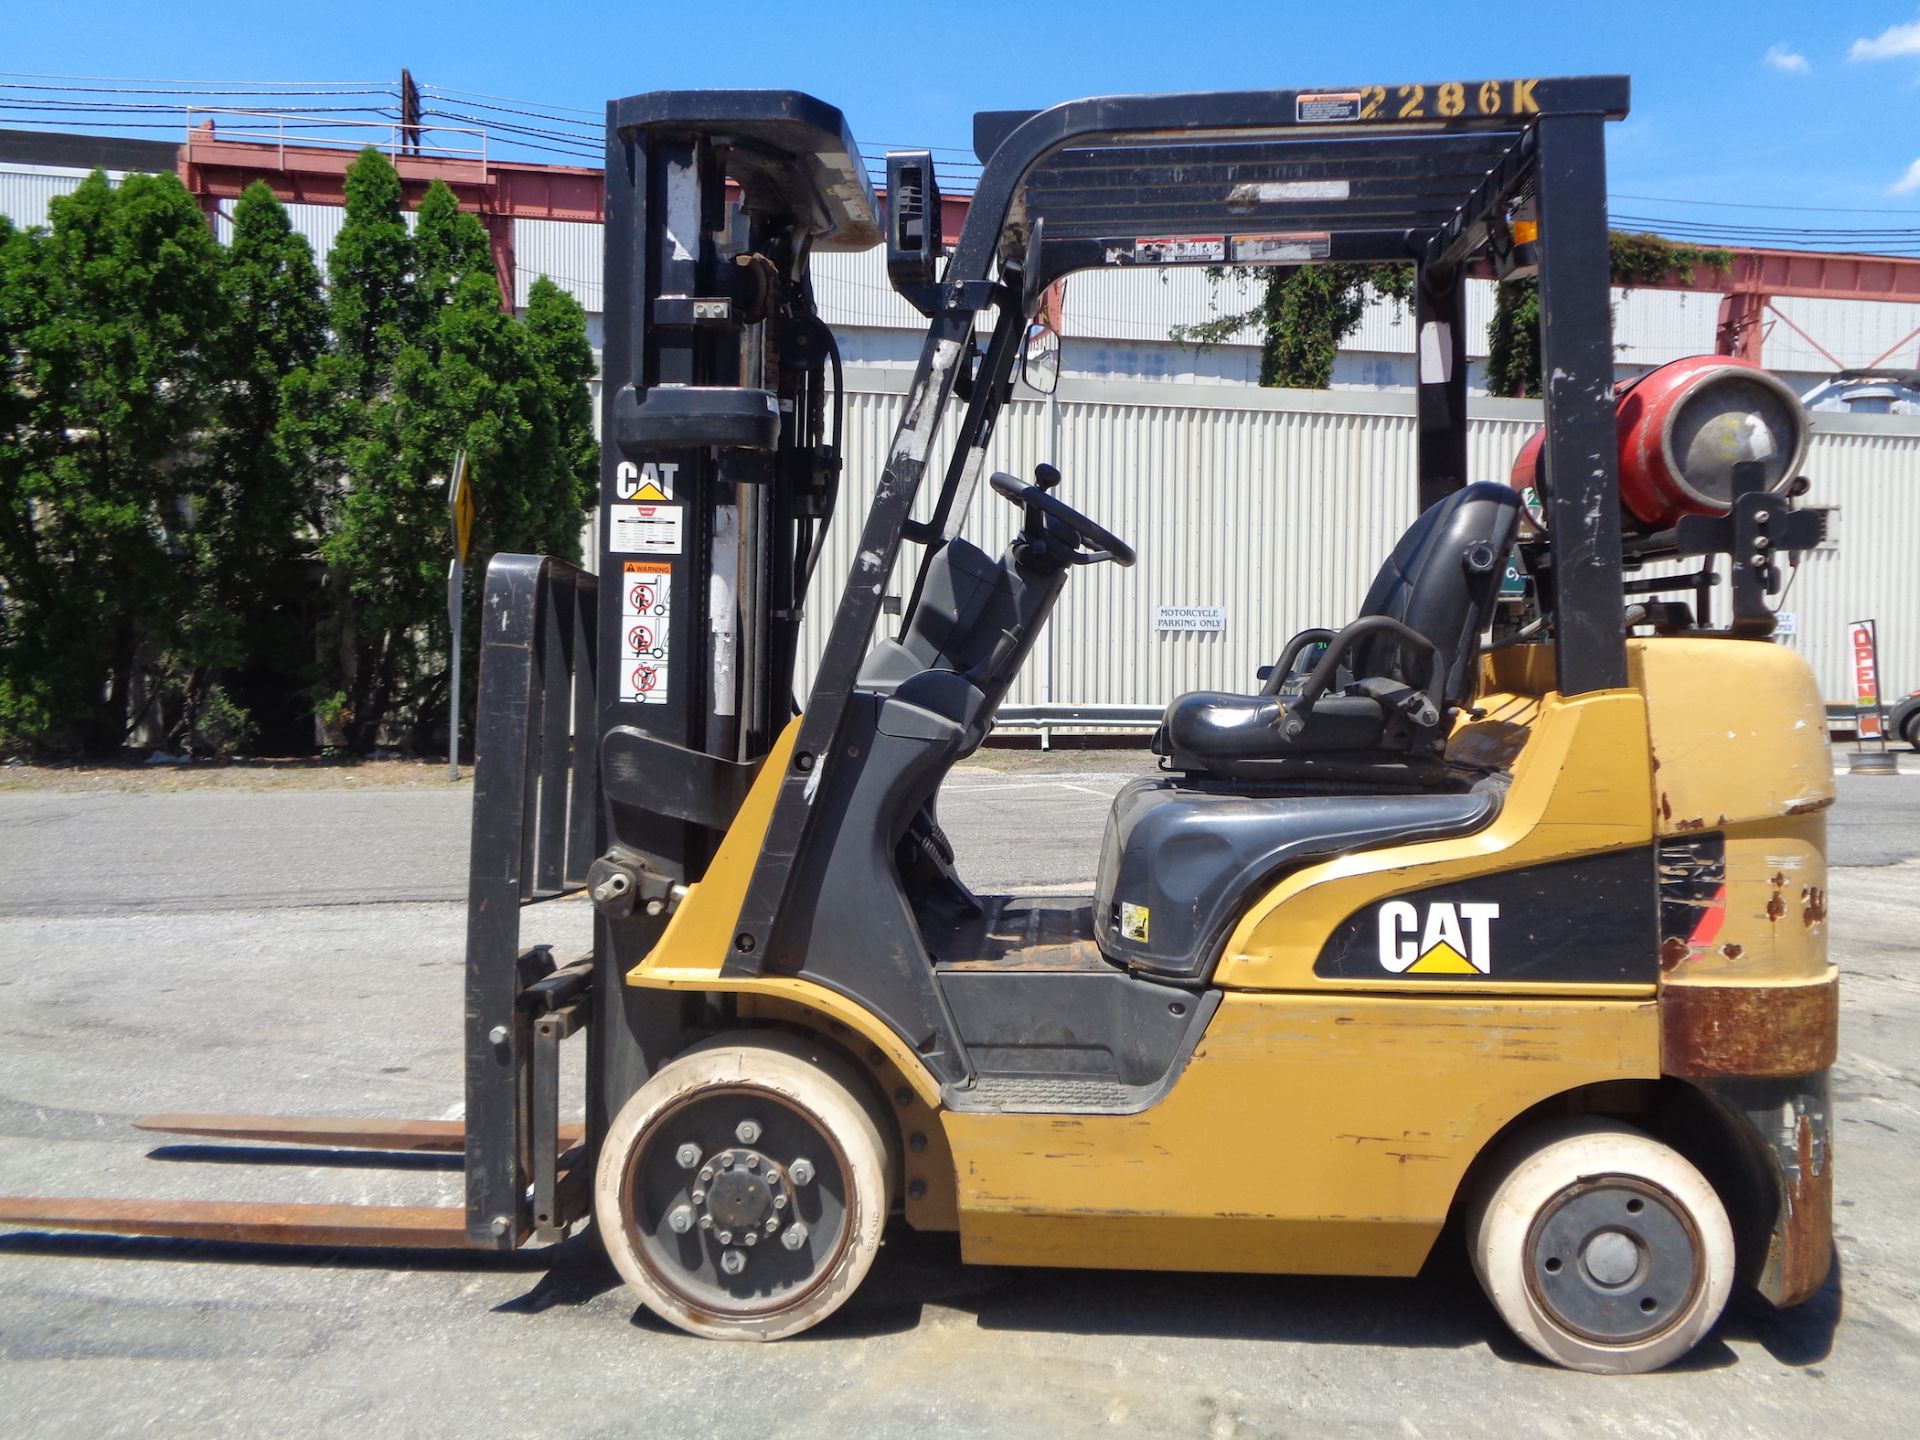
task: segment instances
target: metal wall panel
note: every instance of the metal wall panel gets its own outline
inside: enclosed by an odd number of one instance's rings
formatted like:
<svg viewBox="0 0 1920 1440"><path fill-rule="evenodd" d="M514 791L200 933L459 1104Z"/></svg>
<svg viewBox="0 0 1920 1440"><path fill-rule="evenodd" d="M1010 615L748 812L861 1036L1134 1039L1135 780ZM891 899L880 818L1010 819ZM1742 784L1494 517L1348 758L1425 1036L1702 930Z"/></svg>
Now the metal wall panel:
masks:
<svg viewBox="0 0 1920 1440"><path fill-rule="evenodd" d="M603 226L535 219L517 219L513 222L516 272L514 280L515 306L525 308L533 281L544 275L566 290L590 313L598 314L603 308Z"/></svg>
<svg viewBox="0 0 1920 1440"><path fill-rule="evenodd" d="M1069 382L1055 402L1058 443L1049 443L1049 407L1035 397L1011 405L995 438L991 467L1025 474L1042 458L1061 466L1064 497L1135 544L1141 557L1131 570L1102 564L1077 572L1008 702L1157 706L1186 689L1254 689L1254 674L1297 629L1351 619L1377 566L1414 512L1412 396L1354 391L1311 393L1225 387ZM1845 624L1869 616L1882 622L1882 669L1889 691L1920 686L1920 574L1909 558L1920 541L1920 419L1822 414L1805 469L1815 483L1807 503L1836 506L1837 548L1809 554L1781 607L1796 616L1798 634L1785 642L1807 655L1830 702L1851 696ZM818 655L899 411L904 371L851 372L843 496L810 598L802 654ZM1469 434L1469 474L1476 479L1504 480L1515 452L1541 420L1538 402L1480 400ZM966 532L992 554L1014 533L1015 514L982 486ZM1227 611L1222 634L1155 632L1155 605L1220 606ZM888 593L906 596L920 551L908 544Z"/></svg>
<svg viewBox="0 0 1920 1440"><path fill-rule="evenodd" d="M16 165L0 165L0 212L19 229L49 224L48 207L51 200L75 191L90 172L69 168ZM108 172L108 178L116 184L123 176L123 172Z"/></svg>
<svg viewBox="0 0 1920 1440"><path fill-rule="evenodd" d="M1920 305L1826 300L1801 297L1776 297L1767 318L1762 360L1772 368L1829 375L1837 369L1883 364L1909 368L1920 365Z"/></svg>

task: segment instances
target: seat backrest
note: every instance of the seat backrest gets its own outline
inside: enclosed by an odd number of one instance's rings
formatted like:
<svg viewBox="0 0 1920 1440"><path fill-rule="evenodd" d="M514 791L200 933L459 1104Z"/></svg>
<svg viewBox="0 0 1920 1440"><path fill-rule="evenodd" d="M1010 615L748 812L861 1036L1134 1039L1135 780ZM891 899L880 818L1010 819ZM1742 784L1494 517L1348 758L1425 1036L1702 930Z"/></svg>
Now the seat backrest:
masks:
<svg viewBox="0 0 1920 1440"><path fill-rule="evenodd" d="M955 537L933 556L917 603L899 640L882 640L862 665L860 688L891 691L913 675L933 669L964 674L985 696L984 716L991 720L1054 607L1066 580L1065 566L1027 561L1014 546L997 562L967 540Z"/></svg>
<svg viewBox="0 0 1920 1440"><path fill-rule="evenodd" d="M1518 520L1519 498L1512 486L1483 481L1465 486L1427 509L1410 526L1380 568L1359 614L1394 618L1432 641L1436 649L1434 682L1428 696L1443 709L1468 703L1478 683L1479 636L1489 622ZM1352 673L1358 678L1385 678L1418 687L1426 679L1426 659L1390 635L1377 634L1356 645Z"/></svg>

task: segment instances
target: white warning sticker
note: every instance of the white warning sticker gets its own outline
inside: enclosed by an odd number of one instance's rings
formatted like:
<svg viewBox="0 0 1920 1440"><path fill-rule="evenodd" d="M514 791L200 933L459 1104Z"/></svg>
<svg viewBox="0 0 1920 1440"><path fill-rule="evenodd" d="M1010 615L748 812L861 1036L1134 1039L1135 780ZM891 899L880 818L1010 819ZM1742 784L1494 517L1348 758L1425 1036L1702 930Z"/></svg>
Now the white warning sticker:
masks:
<svg viewBox="0 0 1920 1440"><path fill-rule="evenodd" d="M1232 242L1232 259L1241 264L1280 264L1327 259L1330 253L1330 232L1303 232L1294 233L1234 236Z"/></svg>
<svg viewBox="0 0 1920 1440"><path fill-rule="evenodd" d="M613 554L682 554L684 507L672 504L637 504L615 504L608 507L608 553Z"/></svg>
<svg viewBox="0 0 1920 1440"><path fill-rule="evenodd" d="M1185 237L1143 237L1135 240L1133 251L1136 263L1153 264L1206 262L1224 260L1226 251L1226 242L1224 236L1189 236Z"/></svg>
<svg viewBox="0 0 1920 1440"><path fill-rule="evenodd" d="M670 615L671 611L671 566L665 562L627 561L622 568L621 658L619 668L620 697L623 701L644 704L665 704L668 696Z"/></svg>

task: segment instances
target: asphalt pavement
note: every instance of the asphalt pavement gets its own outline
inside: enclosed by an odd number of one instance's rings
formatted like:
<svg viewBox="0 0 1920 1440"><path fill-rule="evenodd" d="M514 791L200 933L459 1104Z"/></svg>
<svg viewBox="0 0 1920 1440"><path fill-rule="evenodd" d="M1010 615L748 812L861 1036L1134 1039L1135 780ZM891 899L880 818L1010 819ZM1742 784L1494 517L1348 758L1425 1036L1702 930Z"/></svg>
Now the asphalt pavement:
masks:
<svg viewBox="0 0 1920 1440"><path fill-rule="evenodd" d="M1839 1271L1822 1296L1791 1313L1738 1299L1717 1334L1674 1371L1628 1380L1569 1375L1538 1363L1504 1332L1462 1266L1444 1261L1415 1281L1052 1272L962 1266L951 1239L893 1233L871 1278L841 1315L800 1339L766 1347L699 1342L666 1329L636 1305L587 1241L503 1257L243 1246L0 1232L0 1412L9 1435L875 1435L1653 1434L1657 1435L1920 1434L1920 1231L1912 1200L1920 1185L1920 776L1842 777L1832 821L1832 946L1847 975L1836 1083ZM158 1109L455 1117L460 1105L459 1029L467 791L0 791L0 1192L456 1204L458 1160L423 1155L391 1169L366 1157L173 1143L128 1129L132 1116ZM1122 753L996 775L974 767L955 775L941 809L966 873L984 889L1090 881L1108 797L1146 758ZM562 945L585 936L587 907L563 901L528 918Z"/></svg>

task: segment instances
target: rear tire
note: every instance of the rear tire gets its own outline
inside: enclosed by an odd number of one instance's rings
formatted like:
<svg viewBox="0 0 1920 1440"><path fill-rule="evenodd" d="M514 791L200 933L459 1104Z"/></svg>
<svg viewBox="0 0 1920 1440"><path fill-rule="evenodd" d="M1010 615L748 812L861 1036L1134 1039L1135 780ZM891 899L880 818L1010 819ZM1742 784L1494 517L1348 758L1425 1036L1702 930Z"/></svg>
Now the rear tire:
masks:
<svg viewBox="0 0 1920 1440"><path fill-rule="evenodd" d="M1735 1268L1734 1238L1724 1207L1706 1178L1680 1153L1639 1131L1613 1123L1579 1120L1529 1133L1502 1153L1466 1220L1473 1266L1487 1295L1514 1333L1541 1356L1567 1368L1594 1373L1638 1373L1659 1369L1690 1351L1716 1324L1728 1300Z"/></svg>
<svg viewBox="0 0 1920 1440"><path fill-rule="evenodd" d="M608 1131L596 1172L595 1209L599 1233L618 1271L650 1311L692 1334L719 1339L772 1340L794 1335L826 1319L853 1293L872 1265L892 1203L890 1148L863 1078L837 1054L794 1036L769 1031L709 1041L662 1067L624 1106Z"/></svg>

